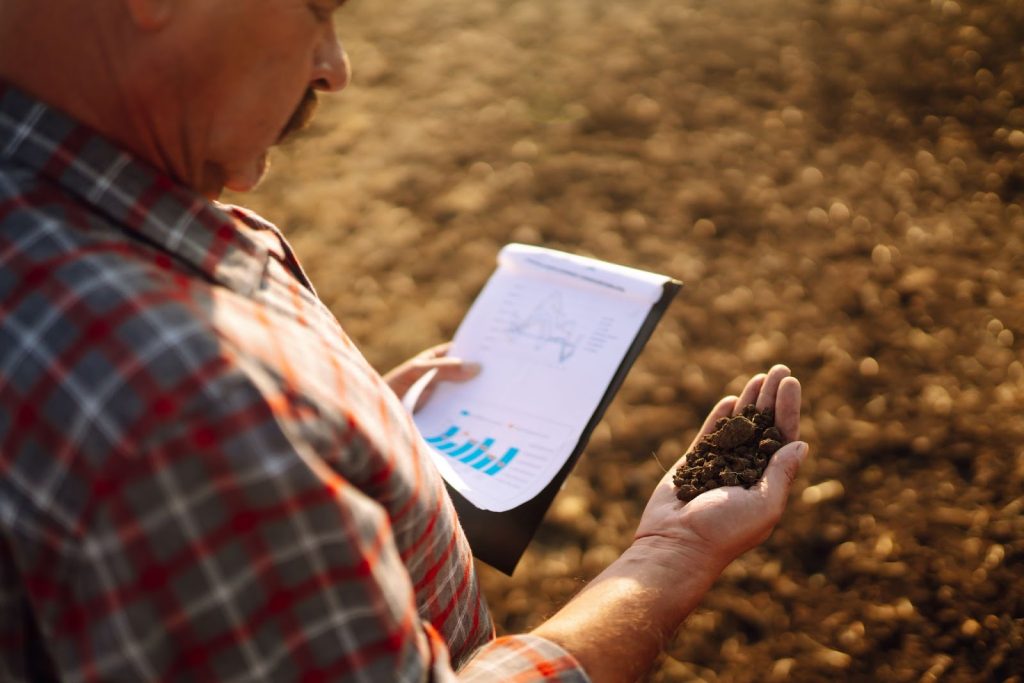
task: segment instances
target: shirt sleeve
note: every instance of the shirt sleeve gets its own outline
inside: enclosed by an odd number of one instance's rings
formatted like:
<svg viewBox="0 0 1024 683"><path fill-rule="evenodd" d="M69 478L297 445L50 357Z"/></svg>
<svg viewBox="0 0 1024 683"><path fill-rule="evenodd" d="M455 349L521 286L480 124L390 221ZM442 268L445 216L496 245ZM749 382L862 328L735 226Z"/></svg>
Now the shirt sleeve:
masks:
<svg viewBox="0 0 1024 683"><path fill-rule="evenodd" d="M59 562L35 569L31 588L62 675L84 681L192 680L245 681L585 681L574 659L554 644L536 637L520 636L487 642L460 673L453 671L446 641L417 612L415 593L384 508L338 473L295 437L302 429L325 430L315 416L302 419L299 402L287 409L295 423L283 427L280 397L254 396L250 377L215 365L194 375L193 385L160 397L123 437L124 448L86 476L88 501Z"/></svg>
<svg viewBox="0 0 1024 683"><path fill-rule="evenodd" d="M485 645L469 663L460 671L459 680L468 683L484 683L496 681L513 681L525 683L536 681L556 681L560 683L589 683L590 680L575 658L559 646L541 637L530 635L516 635L499 638Z"/></svg>

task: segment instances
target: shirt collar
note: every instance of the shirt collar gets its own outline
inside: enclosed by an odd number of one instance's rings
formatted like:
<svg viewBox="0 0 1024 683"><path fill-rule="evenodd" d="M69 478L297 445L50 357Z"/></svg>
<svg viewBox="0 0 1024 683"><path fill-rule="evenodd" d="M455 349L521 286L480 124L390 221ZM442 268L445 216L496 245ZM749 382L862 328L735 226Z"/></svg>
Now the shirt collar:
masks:
<svg viewBox="0 0 1024 683"><path fill-rule="evenodd" d="M130 234L135 234L198 270L209 278L240 293L249 294L260 286L269 256L267 248L238 230L231 217L207 199L184 187L114 145L89 128L0 80L0 161L27 167L99 212Z"/></svg>

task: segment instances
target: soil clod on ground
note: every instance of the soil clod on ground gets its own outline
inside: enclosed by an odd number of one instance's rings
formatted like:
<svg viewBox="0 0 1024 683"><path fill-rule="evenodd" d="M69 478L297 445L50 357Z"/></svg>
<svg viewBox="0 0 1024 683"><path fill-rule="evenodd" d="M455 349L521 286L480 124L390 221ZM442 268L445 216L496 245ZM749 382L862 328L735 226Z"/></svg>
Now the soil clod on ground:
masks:
<svg viewBox="0 0 1024 683"><path fill-rule="evenodd" d="M686 454L684 463L677 468L672 481L677 488L677 499L687 502L704 492L718 487L743 485L747 489L760 479L772 455L784 445L785 440L774 424L774 413L772 409L758 410L754 403L744 407L739 415L721 418L716 422L714 431L699 440L693 450Z"/></svg>

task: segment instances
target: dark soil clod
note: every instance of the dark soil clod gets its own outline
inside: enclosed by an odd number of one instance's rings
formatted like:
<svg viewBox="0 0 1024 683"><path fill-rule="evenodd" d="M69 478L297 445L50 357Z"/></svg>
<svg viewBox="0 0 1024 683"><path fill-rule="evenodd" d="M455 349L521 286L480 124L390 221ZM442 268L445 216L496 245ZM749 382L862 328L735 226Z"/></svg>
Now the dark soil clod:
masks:
<svg viewBox="0 0 1024 683"><path fill-rule="evenodd" d="M692 451L686 454L684 463L677 468L672 480L677 489L676 497L685 502L706 491L723 486L734 486L741 485L748 488L760 479L772 455L784 445L785 439L774 425L774 412L771 408L759 412L754 404L743 407L740 415L719 419L715 425L715 430L701 439Z"/></svg>

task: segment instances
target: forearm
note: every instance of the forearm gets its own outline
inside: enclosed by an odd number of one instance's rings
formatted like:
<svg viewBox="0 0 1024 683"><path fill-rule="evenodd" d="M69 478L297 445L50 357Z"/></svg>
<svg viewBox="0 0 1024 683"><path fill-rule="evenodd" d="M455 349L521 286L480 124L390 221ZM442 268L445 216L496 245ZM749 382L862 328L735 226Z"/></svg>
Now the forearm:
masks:
<svg viewBox="0 0 1024 683"><path fill-rule="evenodd" d="M712 432L718 420L737 413L743 406L753 403L760 409L774 408L777 426L790 443L776 451L758 484L749 488L722 487L704 493L683 505L675 496L672 471L667 472L653 492L639 524L633 546L560 611L533 632L568 650L596 683L625 683L637 680L647 672L687 615L695 608L728 562L764 540L782 515L791 485L808 448L799 438L800 386L785 366L776 365L767 373L751 377L740 396L723 398L710 413L693 444Z"/></svg>
<svg viewBox="0 0 1024 683"><path fill-rule="evenodd" d="M638 542L590 583L562 609L533 632L556 643L574 655L595 683L621 683L637 680L649 670L685 618L698 604L719 574L722 567L701 557L675 552L665 552L645 542Z"/></svg>

